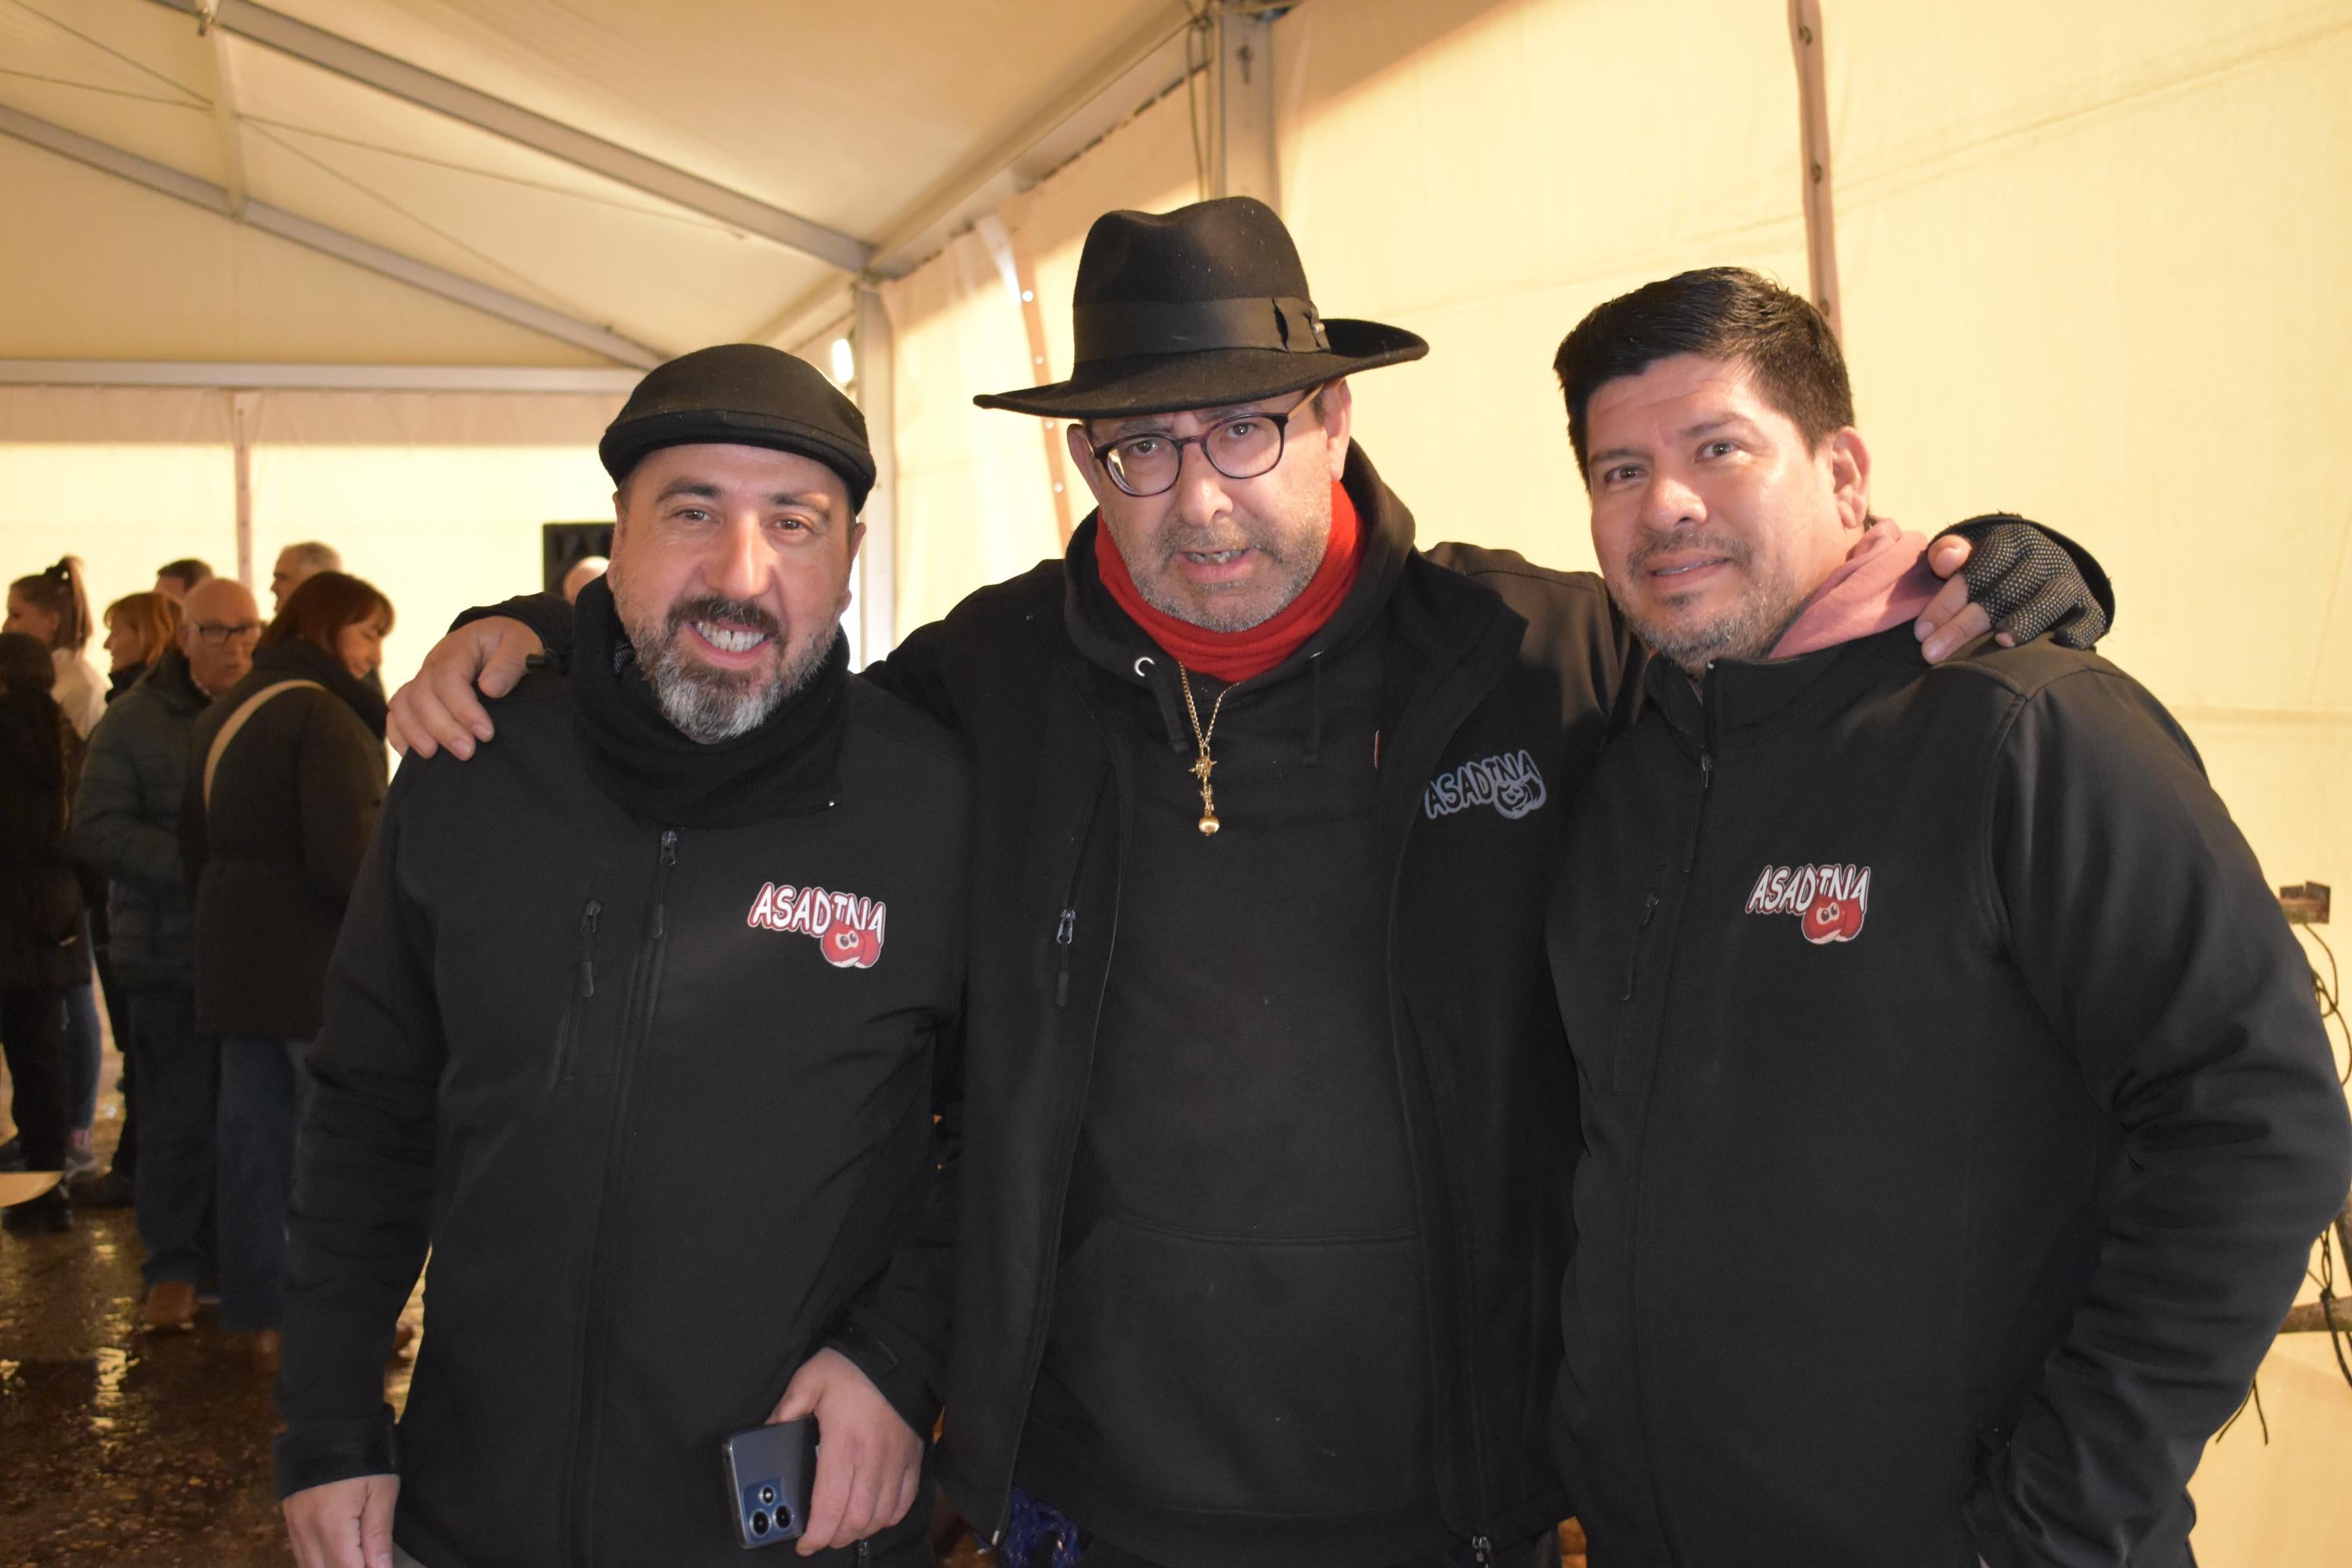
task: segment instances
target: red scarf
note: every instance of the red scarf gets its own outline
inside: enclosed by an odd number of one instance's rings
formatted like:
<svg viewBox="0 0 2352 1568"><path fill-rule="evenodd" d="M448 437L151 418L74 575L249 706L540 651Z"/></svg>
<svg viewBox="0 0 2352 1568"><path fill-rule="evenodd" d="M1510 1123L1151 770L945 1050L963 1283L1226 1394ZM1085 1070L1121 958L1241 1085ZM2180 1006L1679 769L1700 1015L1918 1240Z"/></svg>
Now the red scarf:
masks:
<svg viewBox="0 0 2352 1568"><path fill-rule="evenodd" d="M1205 629L1162 612L1144 602L1107 527L1098 526L1096 542L1097 566L1103 584L1121 608L1160 646L1186 668L1229 684L1268 672L1296 652L1338 609L1355 582L1361 558L1360 525L1356 509L1341 484L1332 485L1331 526L1326 552L1316 573L1296 600L1265 622L1245 631L1228 633Z"/></svg>

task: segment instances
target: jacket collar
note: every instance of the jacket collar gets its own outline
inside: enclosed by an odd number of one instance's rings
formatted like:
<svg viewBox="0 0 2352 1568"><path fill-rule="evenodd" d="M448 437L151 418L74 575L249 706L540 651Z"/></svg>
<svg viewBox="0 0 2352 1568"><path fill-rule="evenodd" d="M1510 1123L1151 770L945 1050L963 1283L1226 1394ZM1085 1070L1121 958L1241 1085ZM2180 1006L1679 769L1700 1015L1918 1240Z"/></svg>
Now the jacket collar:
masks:
<svg viewBox="0 0 2352 1568"><path fill-rule="evenodd" d="M211 700L194 682L184 653L173 645L160 655L131 689L146 691L173 712L184 714L200 711Z"/></svg>
<svg viewBox="0 0 2352 1568"><path fill-rule="evenodd" d="M600 579L583 590L575 605L575 651L571 668L577 737L591 777L615 802L644 820L680 827L733 827L774 816L825 809L836 798L839 755L848 721L847 640L837 635L817 675L751 733L709 745L688 739L663 715L637 665L635 651L621 627L607 581Z"/></svg>
<svg viewBox="0 0 2352 1568"><path fill-rule="evenodd" d="M1696 688L1682 669L1668 659L1652 657L1643 676L1653 702L1685 747L1697 752L1716 752L1740 747L1814 712L1843 705L1885 679L1890 668L1925 669L1916 639L1908 624L1787 659L1720 660L1707 666L1703 683Z"/></svg>
<svg viewBox="0 0 2352 1568"><path fill-rule="evenodd" d="M297 637L256 649L252 671L282 679L304 679L319 683L351 707L380 742L386 731L386 700L383 694L353 676L340 658ZM241 685L255 690L267 682L255 682L250 675Z"/></svg>

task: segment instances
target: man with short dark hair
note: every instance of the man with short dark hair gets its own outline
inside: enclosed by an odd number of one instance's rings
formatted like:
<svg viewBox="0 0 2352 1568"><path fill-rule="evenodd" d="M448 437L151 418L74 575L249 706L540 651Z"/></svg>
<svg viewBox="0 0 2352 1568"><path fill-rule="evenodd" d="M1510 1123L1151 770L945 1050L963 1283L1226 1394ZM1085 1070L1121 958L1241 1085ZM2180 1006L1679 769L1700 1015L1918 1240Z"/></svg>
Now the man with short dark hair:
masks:
<svg viewBox="0 0 2352 1568"><path fill-rule="evenodd" d="M1586 781L1558 874L1550 942L1588 1150L1576 1177L1577 1251L1566 1272L1556 1447L1595 1561L1617 1568L1989 1563L1996 1568L2188 1568L2190 1476L2205 1440L2239 1403L2352 1175L2352 1138L2302 954L2186 737L2153 697L2107 662L2048 641L1924 663L1909 626L1934 587L1920 539L1870 513L1871 467L1836 343L1813 307L1755 275L1726 268L1657 282L1598 308L1567 338L1557 361L1610 592L1648 647L1650 710Z"/></svg>
<svg viewBox="0 0 2352 1568"><path fill-rule="evenodd" d="M951 736L850 674L840 624L874 465L860 415L811 367L772 348L728 344L677 358L646 374L599 446L616 487L613 569L582 594L571 669L535 673L498 707L506 742L476 767L410 760L394 781L330 970L289 1220L277 1472L300 1568L376 1568L397 1547L429 1568L508 1563L724 1564L783 1533L792 1500L731 1497L721 1444L761 1423L813 1417L819 1444L801 1555L929 1567L928 1512L909 1516L940 1403L955 1167L952 1053L961 1007L968 773ZM380 1387L386 1349L430 1246L426 1339L395 1441Z"/></svg>
<svg viewBox="0 0 2352 1568"><path fill-rule="evenodd" d="M196 1031L194 987L194 896L181 849L180 823L192 730L206 705L245 678L262 626L251 592L235 579L205 578L185 598L176 645L161 655L146 676L113 703L92 732L73 810L75 853L108 877L111 957L126 997L129 1029L123 1046L141 1086L141 1154L134 1181L134 1209L144 1256L142 1323L152 1331L181 1331L193 1327L199 1289L212 1278L218 1042Z"/></svg>
<svg viewBox="0 0 2352 1568"><path fill-rule="evenodd" d="M1563 1502L1543 1440L1543 1394L1559 1355L1553 1295L1567 1247L1573 1099L1539 933L1559 809L1633 698L1634 653L1598 581L1465 545L1417 550L1415 519L1352 439L1352 376L1421 357L1423 340L1395 326L1323 316L1286 230L1264 204L1231 197L1162 214L1108 213L1088 234L1076 285L1076 364L1067 381L979 398L982 405L1068 421L1070 456L1098 504L1060 559L974 595L868 673L958 729L973 751L978 800L962 1224L942 1468L950 1498L1016 1568L1376 1568L1556 1561ZM498 621L457 633L395 703L410 740L470 752L490 731L469 685L486 655L497 687L537 638ZM560 643L562 610L542 599L520 606Z"/></svg>
<svg viewBox="0 0 2352 1568"><path fill-rule="evenodd" d="M208 563L197 558L183 558L166 563L157 571L154 590L176 604L184 603L190 591L199 584L213 578L215 574Z"/></svg>

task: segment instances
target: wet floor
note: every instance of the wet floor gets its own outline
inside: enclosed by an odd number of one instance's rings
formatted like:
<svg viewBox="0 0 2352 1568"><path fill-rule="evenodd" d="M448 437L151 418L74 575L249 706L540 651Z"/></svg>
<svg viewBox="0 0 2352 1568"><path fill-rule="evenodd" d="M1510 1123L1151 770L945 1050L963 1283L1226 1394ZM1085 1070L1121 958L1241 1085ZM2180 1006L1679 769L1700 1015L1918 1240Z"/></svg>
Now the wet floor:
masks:
<svg viewBox="0 0 2352 1568"><path fill-rule="evenodd" d="M129 1209L80 1208L65 1236L0 1234L0 1568L280 1568L290 1563L270 1481L269 1447L274 1422L269 1390L238 1343L223 1335L208 1302L190 1332L154 1334L138 1329L142 1250ZM120 1097L107 1093L96 1133L102 1164L120 1129ZM386 1380L395 1409L406 1397L405 1363ZM110 1051L102 1081L111 1086L119 1063ZM412 1298L406 1321L420 1322L420 1300Z"/></svg>

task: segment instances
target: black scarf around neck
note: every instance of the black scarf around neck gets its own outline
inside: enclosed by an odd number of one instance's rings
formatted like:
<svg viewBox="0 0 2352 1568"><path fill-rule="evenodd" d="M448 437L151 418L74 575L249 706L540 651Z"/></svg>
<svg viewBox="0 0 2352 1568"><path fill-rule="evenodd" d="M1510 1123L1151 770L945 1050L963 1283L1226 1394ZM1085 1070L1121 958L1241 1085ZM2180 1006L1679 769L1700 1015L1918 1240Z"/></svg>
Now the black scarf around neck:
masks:
<svg viewBox="0 0 2352 1568"><path fill-rule="evenodd" d="M689 739L665 717L620 623L608 584L602 578L583 589L574 606L574 647L571 663L578 737L593 780L632 815L660 825L696 828L740 826L767 817L824 809L835 799L839 750L847 723L847 644L838 634L815 675L756 729L732 740L707 744Z"/></svg>

